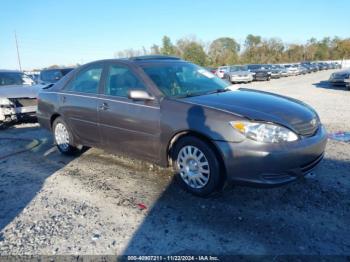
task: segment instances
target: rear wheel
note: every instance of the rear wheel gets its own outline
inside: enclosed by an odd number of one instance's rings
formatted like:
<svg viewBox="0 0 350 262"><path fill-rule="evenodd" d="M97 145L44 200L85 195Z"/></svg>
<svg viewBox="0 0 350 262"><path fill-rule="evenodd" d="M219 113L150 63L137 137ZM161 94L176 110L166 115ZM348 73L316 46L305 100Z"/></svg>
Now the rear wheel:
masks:
<svg viewBox="0 0 350 262"><path fill-rule="evenodd" d="M60 152L67 155L72 155L76 153L77 153L78 149L74 146L73 137L67 125L61 117L57 117L59 118L56 118L53 124L53 130L55 143Z"/></svg>
<svg viewBox="0 0 350 262"><path fill-rule="evenodd" d="M206 196L219 189L224 183L224 177L221 173L221 168L215 151L205 142L196 137L190 136L181 139L175 146L174 151L173 158L175 161L175 169L177 173L177 179L183 188L193 194L200 196Z"/></svg>

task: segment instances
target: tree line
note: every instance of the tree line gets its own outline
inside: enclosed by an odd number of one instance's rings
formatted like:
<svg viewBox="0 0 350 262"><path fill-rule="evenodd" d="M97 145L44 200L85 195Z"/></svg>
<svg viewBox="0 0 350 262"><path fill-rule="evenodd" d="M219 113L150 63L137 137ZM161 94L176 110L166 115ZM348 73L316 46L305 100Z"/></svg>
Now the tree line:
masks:
<svg viewBox="0 0 350 262"><path fill-rule="evenodd" d="M320 40L313 38L309 39L305 44L290 44L284 43L280 38L262 38L261 36L248 34L242 46L234 38L228 37L221 37L209 43L205 43L193 37L182 38L174 42L167 36L162 37L161 45L154 44L149 48L144 47L138 50L132 49L128 49L115 53L115 57L130 57L144 55L164 55L177 56L203 66L211 66L215 67L224 65L258 63L260 64L271 63L288 63L304 61L335 60L350 59L350 38L326 37Z"/></svg>

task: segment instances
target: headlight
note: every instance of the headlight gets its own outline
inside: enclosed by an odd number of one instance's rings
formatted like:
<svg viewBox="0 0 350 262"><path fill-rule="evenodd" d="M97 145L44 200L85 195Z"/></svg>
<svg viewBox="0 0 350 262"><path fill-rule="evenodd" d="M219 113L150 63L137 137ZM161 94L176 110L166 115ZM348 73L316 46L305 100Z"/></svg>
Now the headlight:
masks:
<svg viewBox="0 0 350 262"><path fill-rule="evenodd" d="M9 98L0 97L0 106L10 106L14 104L8 99Z"/></svg>
<svg viewBox="0 0 350 262"><path fill-rule="evenodd" d="M290 142L298 140L298 136L290 130L284 127L277 125L265 123L252 122L240 121L229 122L234 129L238 131L246 137L259 142L270 143L286 142Z"/></svg>

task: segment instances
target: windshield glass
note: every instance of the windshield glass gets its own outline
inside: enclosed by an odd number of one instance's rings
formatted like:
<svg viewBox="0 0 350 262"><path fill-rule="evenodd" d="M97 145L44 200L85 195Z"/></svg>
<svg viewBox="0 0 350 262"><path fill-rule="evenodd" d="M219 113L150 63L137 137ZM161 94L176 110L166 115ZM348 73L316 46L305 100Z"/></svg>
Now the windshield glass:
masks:
<svg viewBox="0 0 350 262"><path fill-rule="evenodd" d="M29 78L22 73L18 72L0 72L0 86L13 85L20 85L27 84L25 80Z"/></svg>
<svg viewBox="0 0 350 262"><path fill-rule="evenodd" d="M54 83L58 81L60 79L65 75L71 71L73 69L58 69L54 70L45 70L41 72L40 76L41 80L50 83Z"/></svg>
<svg viewBox="0 0 350 262"><path fill-rule="evenodd" d="M231 72L243 71L247 71L248 70L246 66L232 66L230 69Z"/></svg>
<svg viewBox="0 0 350 262"><path fill-rule="evenodd" d="M252 70L261 69L261 65L248 65L247 68Z"/></svg>
<svg viewBox="0 0 350 262"><path fill-rule="evenodd" d="M141 65L141 66L145 72L165 95L171 97L180 97L201 95L224 90L231 84L217 77L210 72L196 65L188 63L175 63L173 64L151 65Z"/></svg>

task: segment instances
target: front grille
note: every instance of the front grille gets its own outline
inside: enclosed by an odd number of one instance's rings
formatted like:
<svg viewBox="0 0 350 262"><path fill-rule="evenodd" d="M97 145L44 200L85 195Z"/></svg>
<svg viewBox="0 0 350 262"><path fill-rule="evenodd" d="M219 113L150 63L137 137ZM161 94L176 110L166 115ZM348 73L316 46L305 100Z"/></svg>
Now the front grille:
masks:
<svg viewBox="0 0 350 262"><path fill-rule="evenodd" d="M9 99L14 103L16 107L23 107L36 106L37 104L37 99L35 98L13 98Z"/></svg>
<svg viewBox="0 0 350 262"><path fill-rule="evenodd" d="M301 122L293 123L293 126L297 132L299 134L303 136L310 136L314 135L317 130L319 126L319 123L316 119L314 124L313 121L303 122Z"/></svg>

